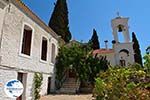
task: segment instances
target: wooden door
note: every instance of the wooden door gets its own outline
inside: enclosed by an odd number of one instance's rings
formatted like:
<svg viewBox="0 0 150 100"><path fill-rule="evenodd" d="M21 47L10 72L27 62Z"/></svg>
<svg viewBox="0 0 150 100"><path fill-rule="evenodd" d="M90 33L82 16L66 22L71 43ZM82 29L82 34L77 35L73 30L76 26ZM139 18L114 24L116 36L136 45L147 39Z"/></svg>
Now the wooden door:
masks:
<svg viewBox="0 0 150 100"><path fill-rule="evenodd" d="M18 75L17 79L22 83L23 83L23 73L18 73ZM17 100L22 100L22 95L16 99Z"/></svg>
<svg viewBox="0 0 150 100"><path fill-rule="evenodd" d="M75 78L76 77L76 73L74 69L69 69L69 78Z"/></svg>
<svg viewBox="0 0 150 100"><path fill-rule="evenodd" d="M50 94L51 86L51 77L48 77L48 83L47 94Z"/></svg>

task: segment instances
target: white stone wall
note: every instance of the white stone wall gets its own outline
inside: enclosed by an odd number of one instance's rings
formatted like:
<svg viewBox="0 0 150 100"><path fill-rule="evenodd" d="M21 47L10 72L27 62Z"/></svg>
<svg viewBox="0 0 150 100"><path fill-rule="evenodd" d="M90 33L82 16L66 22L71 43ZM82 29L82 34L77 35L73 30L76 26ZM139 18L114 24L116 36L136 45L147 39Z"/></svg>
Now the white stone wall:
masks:
<svg viewBox="0 0 150 100"><path fill-rule="evenodd" d="M13 99L7 96L4 91L4 86L6 83L7 82L13 79L17 79L17 73L19 72L12 70L8 70L0 69L0 82L3 83L2 87L0 87L0 92L1 96L0 94L0 99L7 100L16 100L14 99ZM30 73L22 72L27 74L27 79L25 80L24 91L22 97L23 95L23 100L33 100L33 83L34 73ZM50 76L48 75L43 74L43 79L42 83L41 90L40 94L42 95L46 95L47 93L48 77ZM1 65L0 67L2 67Z"/></svg>
<svg viewBox="0 0 150 100"><path fill-rule="evenodd" d="M27 87L25 89L26 92L24 93L26 93L25 96L26 99L24 100L33 100L33 83L34 73L28 73L27 75L27 79L26 83ZM42 96L47 94L47 90L48 80L48 76L50 75L47 75L43 74L43 79L41 89L40 95Z"/></svg>
<svg viewBox="0 0 150 100"><path fill-rule="evenodd" d="M116 62L116 64L119 65L120 63L121 56L123 56L126 60L126 64L133 64L134 62L134 57L133 44L132 42L128 43L116 43L114 46L115 54L116 58L115 56ZM119 54L120 50L123 50L121 49L125 49L129 51L129 55L127 58L126 55L122 54Z"/></svg>
<svg viewBox="0 0 150 100"><path fill-rule="evenodd" d="M2 28L4 16L5 12L4 13L5 10L0 7L0 37L1 39Z"/></svg>
<svg viewBox="0 0 150 100"><path fill-rule="evenodd" d="M3 83L2 87L0 87L0 100L16 100L14 99L13 99L7 96L4 91L4 87L5 83L11 80L12 79L16 79L17 77L17 73L15 71L11 70L6 70L0 69L0 82ZM2 67L1 65L0 67Z"/></svg>
<svg viewBox="0 0 150 100"><path fill-rule="evenodd" d="M17 78L17 73L19 72L23 72L27 73L27 77L25 91L25 96L26 100L31 100L32 98L33 80L34 72L42 72L43 74L43 83L41 89L41 95L45 95L47 92L47 83L49 75L51 78L52 76L52 83L51 87L53 90L55 89L54 84L55 79L54 78L54 64L51 63L51 44L54 43L56 47L56 55L58 51L57 49L58 47L58 43L56 39L54 38L42 28L38 25L30 18L26 15L20 10L15 6L12 4L11 3L10 10L11 11L4 11L5 15L4 19L2 19L0 17L0 26L2 22L1 21L3 20L3 26L1 46L0 63L1 66L5 66L6 68L8 67L13 68L17 71L10 70L6 72L5 70L0 69L0 82L1 80L4 82L11 79ZM21 44L22 39L22 35L23 25L25 24L30 25L33 29L34 30L32 35L33 37L32 45L31 50L31 56L29 57L23 56L21 53L21 48L22 42ZM48 40L48 46L47 61L43 61L40 59L41 55L41 50L42 40L41 40L43 36L47 38ZM7 100L6 95L3 93L1 98L4 100ZM0 13L1 15L1 11L0 9ZM1 34L1 30L0 32Z"/></svg>
<svg viewBox="0 0 150 100"><path fill-rule="evenodd" d="M43 77L42 86L41 87L42 89L40 93L42 95L46 95L47 93L48 82L48 78L49 76L44 74Z"/></svg>
<svg viewBox="0 0 150 100"><path fill-rule="evenodd" d="M114 66L116 65L114 53L109 53L105 54L98 54L98 56L102 56L105 57L106 56L107 61L110 62L111 65Z"/></svg>
<svg viewBox="0 0 150 100"><path fill-rule="evenodd" d="M0 8L3 8L1 9L5 8L6 4L7 6L8 0L0 0Z"/></svg>
<svg viewBox="0 0 150 100"><path fill-rule="evenodd" d="M27 74L26 87L24 91L25 95L26 98L24 99L28 100L32 100L33 98L33 83L34 73L29 73Z"/></svg>
<svg viewBox="0 0 150 100"><path fill-rule="evenodd" d="M48 53L47 58L48 56L48 60L47 62L43 62L40 60L41 50L42 36L43 36L49 39L52 37L51 35L44 30L34 22L27 16L19 10L13 5L11 5L11 7L10 12L6 12L6 16L4 20L3 33L2 44L1 48L2 58L1 64L6 66L15 67L23 69L36 71L41 72L50 73L50 71L52 71L53 66L50 62L51 54L51 43L54 42L57 48L57 41L53 38L50 40L53 40L52 42L48 40L48 45L49 43L48 49ZM33 44L31 48L31 56L29 57L25 57L21 55L20 56L21 48L21 44L22 46L21 40L22 30L24 23L28 23L34 30L33 36L33 40L32 42Z"/></svg>

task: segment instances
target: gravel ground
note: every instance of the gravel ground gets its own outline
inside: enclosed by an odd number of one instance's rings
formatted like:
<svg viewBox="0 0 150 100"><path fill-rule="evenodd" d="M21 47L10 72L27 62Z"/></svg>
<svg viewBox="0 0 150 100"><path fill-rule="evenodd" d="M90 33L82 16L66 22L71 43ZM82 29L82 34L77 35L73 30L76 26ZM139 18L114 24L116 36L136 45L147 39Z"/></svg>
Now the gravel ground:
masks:
<svg viewBox="0 0 150 100"><path fill-rule="evenodd" d="M92 95L90 94L86 94L88 95L50 95L42 97L40 100L93 100Z"/></svg>

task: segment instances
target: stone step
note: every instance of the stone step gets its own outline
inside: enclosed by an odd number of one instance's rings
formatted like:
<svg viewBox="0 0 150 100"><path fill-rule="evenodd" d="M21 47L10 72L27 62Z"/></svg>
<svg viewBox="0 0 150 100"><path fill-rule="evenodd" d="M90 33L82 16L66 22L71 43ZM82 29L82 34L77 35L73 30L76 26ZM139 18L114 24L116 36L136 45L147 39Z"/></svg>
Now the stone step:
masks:
<svg viewBox="0 0 150 100"><path fill-rule="evenodd" d="M77 82L65 81L64 84L67 83L73 84Z"/></svg>
<svg viewBox="0 0 150 100"><path fill-rule="evenodd" d="M72 88L61 88L59 92L60 93L76 93L76 89Z"/></svg>
<svg viewBox="0 0 150 100"><path fill-rule="evenodd" d="M76 88L71 88L65 87L67 88L62 88L59 90L76 90Z"/></svg>
<svg viewBox="0 0 150 100"><path fill-rule="evenodd" d="M76 93L77 89L79 86L79 84L75 78L68 78L63 84L60 90L59 89L59 93L64 93L71 94L69 93L73 94L71 93Z"/></svg>
<svg viewBox="0 0 150 100"><path fill-rule="evenodd" d="M72 84L68 83L65 83L61 86L63 87L67 87L65 86L71 87L75 87L80 85L77 83L70 83Z"/></svg>
<svg viewBox="0 0 150 100"><path fill-rule="evenodd" d="M78 83L65 83L67 82L63 83L65 85L76 85Z"/></svg>
<svg viewBox="0 0 150 100"><path fill-rule="evenodd" d="M63 84L63 86L68 86L66 85L71 86L76 86L78 84L73 84L65 83L67 84Z"/></svg>
<svg viewBox="0 0 150 100"><path fill-rule="evenodd" d="M77 85L71 86L73 85L65 85L61 87L64 88L77 88Z"/></svg>
<svg viewBox="0 0 150 100"><path fill-rule="evenodd" d="M71 83L76 83L76 81L65 80L67 81L64 82Z"/></svg>
<svg viewBox="0 0 150 100"><path fill-rule="evenodd" d="M72 78L69 78L65 81L69 81L76 82L76 79Z"/></svg>

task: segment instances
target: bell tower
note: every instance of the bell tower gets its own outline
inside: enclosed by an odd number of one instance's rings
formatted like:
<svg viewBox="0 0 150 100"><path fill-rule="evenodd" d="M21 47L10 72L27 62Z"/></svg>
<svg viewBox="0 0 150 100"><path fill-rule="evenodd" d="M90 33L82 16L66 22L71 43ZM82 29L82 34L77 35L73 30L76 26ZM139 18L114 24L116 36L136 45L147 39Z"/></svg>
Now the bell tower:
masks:
<svg viewBox="0 0 150 100"><path fill-rule="evenodd" d="M113 48L115 52L115 59L116 65L127 66L129 65L127 64L133 64L134 62L134 57L133 44L130 40L129 28L128 23L129 18L127 18L119 16L119 12L117 15L118 15L117 17L111 20L112 31L113 37L114 35L114 40L115 42L113 44ZM123 42L120 42L118 38L118 36L121 34L123 34L124 40Z"/></svg>
<svg viewBox="0 0 150 100"><path fill-rule="evenodd" d="M112 19L111 24L113 31L114 40L118 43L119 42L120 42L118 38L118 36L119 34L117 33L121 32L122 32L122 33L124 37L124 42L128 43L129 42L130 42L129 30L128 23L129 18L124 18L119 16L114 19Z"/></svg>

